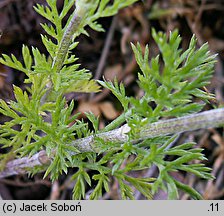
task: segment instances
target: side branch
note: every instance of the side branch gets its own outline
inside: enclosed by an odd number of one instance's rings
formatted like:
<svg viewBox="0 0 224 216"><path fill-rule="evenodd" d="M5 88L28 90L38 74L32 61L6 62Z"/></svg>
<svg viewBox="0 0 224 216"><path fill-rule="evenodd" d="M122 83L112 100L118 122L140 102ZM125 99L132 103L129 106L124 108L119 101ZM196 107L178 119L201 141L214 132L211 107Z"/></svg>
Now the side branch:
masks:
<svg viewBox="0 0 224 216"><path fill-rule="evenodd" d="M82 19L77 13L75 13L70 22L62 38L62 40L59 46L59 49L53 63L53 68L55 68L56 72L59 73L62 67L67 54L69 49L70 43L71 45L72 38L74 34L78 29L80 26Z"/></svg>
<svg viewBox="0 0 224 216"><path fill-rule="evenodd" d="M224 108L219 108L221 109L216 109L186 116L172 119L159 121L151 124L146 125L137 135L139 138L139 140L172 134L195 130L200 129L212 128L219 127L224 125ZM0 174L0 178L4 178L10 176L20 174L25 174L26 170L31 168L35 166L41 166L49 164L50 160L47 156L45 151L41 151L31 157L26 157L14 160L7 163L5 168ZM128 139L128 135L126 134L130 131L130 127L126 124L121 127L117 129L107 132L102 133L84 138L76 140L70 144L76 147L82 152L92 152L96 151L94 148L94 138L99 137L105 141L111 141L125 143Z"/></svg>
<svg viewBox="0 0 224 216"><path fill-rule="evenodd" d="M80 28L82 28L83 21L86 17L86 15L89 9L90 9L91 3L92 2L88 3L84 1L80 2L81 1L76 1L76 8L72 17L64 33L61 41L59 45L59 49L55 58L52 66L56 71L58 73L59 73L64 63L66 56L67 55L69 50L69 46L71 45L73 38L74 40L74 35L78 32Z"/></svg>

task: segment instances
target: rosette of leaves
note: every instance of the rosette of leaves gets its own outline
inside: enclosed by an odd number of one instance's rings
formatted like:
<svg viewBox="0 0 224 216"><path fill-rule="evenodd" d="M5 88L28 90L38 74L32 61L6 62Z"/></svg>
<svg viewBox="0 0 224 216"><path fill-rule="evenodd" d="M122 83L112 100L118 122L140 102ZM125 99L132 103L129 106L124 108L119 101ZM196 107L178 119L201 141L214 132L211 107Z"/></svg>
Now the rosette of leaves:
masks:
<svg viewBox="0 0 224 216"><path fill-rule="evenodd" d="M4 148L8 148L8 153L1 155L1 168L4 169L4 165L8 160L25 156L31 156L41 150L45 150L52 161L49 166L41 167L35 167L29 170L30 175L40 171L45 171L45 177L49 174L52 180L56 180L62 172L67 173L69 167L79 170L71 177L75 182L73 193L73 199L81 199L86 197L86 188L95 186L89 199L99 199L105 191L109 192L111 181L115 180L119 183L121 199L134 199L133 187L141 192L149 200L160 188L168 192L169 199L177 199L179 189L188 193L195 199L202 198L198 192L186 185L174 179L170 173L180 171L190 172L202 178L211 179L210 169L201 164L190 164L195 160L204 160L202 149L194 148L194 143L185 143L176 147L168 148L176 137L165 136L139 140L142 128L149 123L155 122L164 117L177 117L200 111L208 100L213 97L201 88L208 83L213 71L215 56L209 54L207 43L197 50L195 37L193 37L187 50L183 51L179 48L181 39L177 31L172 32L169 37L162 33L156 33L153 29L153 36L160 49L161 55L149 60L149 49L146 45L144 55L140 45L132 45L136 60L141 71L138 76L138 84L145 94L141 99L126 96L124 85L117 82L98 81L101 85L111 90L121 103L124 109L124 113L105 128L104 131L109 131L127 122L131 129L129 133L127 142L113 142L102 140L99 135L95 137L92 149L85 149L85 145L81 147L73 144L90 135L100 134L98 118L90 113L86 114L94 129L92 132L86 122L77 119L78 115L72 115L75 102L67 103L64 96L67 92L99 92L99 87L89 71L80 67L76 62L77 58L72 52L78 44L75 39L81 34L88 34L84 27L89 26L95 30L102 31L102 26L96 22L98 18L114 15L120 9L133 3L138 0L115 0L111 5L109 0L64 0L64 5L61 11L57 11L57 0L47 0L47 6L37 5L34 9L52 24L41 24L47 35L41 35L42 41L46 48L48 55L41 53L38 48L23 46L22 50L23 62L18 61L14 55L2 55L1 63L25 73L27 77L24 82L28 84L25 91L14 85L15 101L0 101L0 113L12 119L0 126L0 141ZM148 169L153 165L158 166L159 174L157 178L133 177L132 173ZM166 159L170 154L178 158L170 162ZM68 12L72 10L75 3L75 11L66 19ZM89 169L96 173L90 176Z"/></svg>

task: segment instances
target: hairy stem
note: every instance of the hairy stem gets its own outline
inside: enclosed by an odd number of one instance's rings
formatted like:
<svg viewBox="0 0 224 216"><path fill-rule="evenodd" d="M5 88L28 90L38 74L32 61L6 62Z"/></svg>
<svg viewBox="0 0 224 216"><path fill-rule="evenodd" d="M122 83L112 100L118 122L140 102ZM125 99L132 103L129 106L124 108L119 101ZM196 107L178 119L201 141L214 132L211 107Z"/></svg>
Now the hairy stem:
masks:
<svg viewBox="0 0 224 216"><path fill-rule="evenodd" d="M204 128L218 127L224 125L224 108L219 108L221 109L216 109L196 114L192 114L187 116L161 121L147 125L144 127L142 129L139 133L139 137L144 139L158 136L162 136L170 134L174 134L187 131L191 131Z"/></svg>
<svg viewBox="0 0 224 216"><path fill-rule="evenodd" d="M8 162L4 170L0 172L0 179L6 177L10 176L15 175L25 174L26 173L28 169L32 169L33 168L36 166L40 166L47 165L50 163L50 158L48 158L45 151L41 151L30 157L25 157L18 159L13 160Z"/></svg>
<svg viewBox="0 0 224 216"><path fill-rule="evenodd" d="M190 131L200 129L223 126L224 124L224 108L219 108L221 109L216 109L202 112L197 114L193 114L183 117L160 121L144 126L137 136L139 137L139 140L142 140L159 136L163 136L171 134L175 134L187 131ZM130 131L130 127L126 124L121 127L110 131L101 133L94 136L91 136L81 139L76 140L70 144L75 146L82 152L93 152L97 150L94 147L94 138L99 137L104 140L107 141L121 142L122 143L126 142L128 138L127 133ZM5 177L17 174L25 173L26 169L36 166L45 165L49 163L50 159L47 157L45 152L41 151L30 158L26 157L8 162L5 169L0 174L0 179ZM133 140L134 142L138 140Z"/></svg>
<svg viewBox="0 0 224 216"><path fill-rule="evenodd" d="M75 13L70 22L67 28L64 33L61 41L59 47L58 51L53 63L53 67L57 73L60 72L61 69L63 65L64 61L69 49L69 47L72 41L72 38L75 32L78 30L81 23L82 19L79 15L80 14Z"/></svg>
<svg viewBox="0 0 224 216"><path fill-rule="evenodd" d="M58 50L56 55L54 59L53 58L52 70L56 71L54 72L58 74L63 66L66 56L67 55L69 50L69 46L71 45L72 41L74 35L80 27L82 20L83 11L78 10L76 9L73 16L66 29L60 42ZM42 98L41 100L41 104L44 104L46 100L53 88L52 83L49 83L47 87L48 89L48 90ZM56 89L57 91L57 86Z"/></svg>
<svg viewBox="0 0 224 216"><path fill-rule="evenodd" d="M78 34L79 30L80 29L85 27L82 25L88 14L88 12L91 8L93 0L84 0L80 1L76 1L76 8L74 12L74 14L65 31L62 38L61 42L60 42L58 51L53 63L52 67L54 68L57 73L60 72L61 69L63 65L67 54L68 54L69 48L69 47L71 44L75 34Z"/></svg>

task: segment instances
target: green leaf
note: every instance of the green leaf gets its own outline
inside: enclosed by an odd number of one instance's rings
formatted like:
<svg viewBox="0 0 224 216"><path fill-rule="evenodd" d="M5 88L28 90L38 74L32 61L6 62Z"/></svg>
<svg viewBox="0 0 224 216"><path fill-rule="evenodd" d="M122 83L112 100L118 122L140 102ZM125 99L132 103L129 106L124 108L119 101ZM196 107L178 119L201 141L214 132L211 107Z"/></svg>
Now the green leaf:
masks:
<svg viewBox="0 0 224 216"><path fill-rule="evenodd" d="M99 126L99 117L97 117L91 112L86 113L88 112L85 113L86 116L91 122L93 126L95 133L97 133Z"/></svg>
<svg viewBox="0 0 224 216"><path fill-rule="evenodd" d="M100 90L100 88L94 80L79 80L77 81L71 86L67 89L66 89L65 93L74 92L81 92L86 93L99 92Z"/></svg>
<svg viewBox="0 0 224 216"><path fill-rule="evenodd" d="M100 197L102 197L102 193L103 187L108 193L109 191L109 178L105 175L102 173L100 174L94 175L93 178L94 180L98 180L98 182L95 188L91 194L90 197L91 200L95 200L99 198Z"/></svg>
<svg viewBox="0 0 224 216"><path fill-rule="evenodd" d="M123 200L129 199L134 200L135 198L133 194L133 192L130 186L126 184L119 178L118 179L119 184L120 188L122 201Z"/></svg>
<svg viewBox="0 0 224 216"><path fill-rule="evenodd" d="M124 178L125 178L125 180L129 182L139 191L148 199L152 199L151 189L151 184L143 179L139 178L133 178L129 176L126 175Z"/></svg>
<svg viewBox="0 0 224 216"><path fill-rule="evenodd" d="M178 181L177 182L174 178L174 181L177 187L183 191L189 194L193 199L197 200L201 200L203 199L201 195L194 189L191 187L181 183Z"/></svg>
<svg viewBox="0 0 224 216"><path fill-rule="evenodd" d="M86 173L85 172L81 167L78 172L72 176L71 180L76 180L75 187L74 185L73 192L73 199L78 200L80 200L82 197L84 200L85 196L85 178L90 184L90 180L88 174Z"/></svg>
<svg viewBox="0 0 224 216"><path fill-rule="evenodd" d="M170 176L166 174L164 177L164 179L167 183L168 193L168 199L170 200L174 200L178 199L179 196L178 193L177 187L174 180Z"/></svg>
<svg viewBox="0 0 224 216"><path fill-rule="evenodd" d="M100 32L104 32L105 31L101 24L100 24L95 21L95 22L89 24L90 27L94 30Z"/></svg>
<svg viewBox="0 0 224 216"><path fill-rule="evenodd" d="M125 111L127 111L129 102L128 98L125 93L125 89L123 84L122 83L119 85L117 80L115 77L114 84L111 82L107 82L106 80L102 81L98 81L103 87L107 88L112 91L112 92L117 98L121 103Z"/></svg>
<svg viewBox="0 0 224 216"><path fill-rule="evenodd" d="M32 58L28 47L24 45L23 44L22 52L24 61L26 68L26 69L31 70L32 62Z"/></svg>

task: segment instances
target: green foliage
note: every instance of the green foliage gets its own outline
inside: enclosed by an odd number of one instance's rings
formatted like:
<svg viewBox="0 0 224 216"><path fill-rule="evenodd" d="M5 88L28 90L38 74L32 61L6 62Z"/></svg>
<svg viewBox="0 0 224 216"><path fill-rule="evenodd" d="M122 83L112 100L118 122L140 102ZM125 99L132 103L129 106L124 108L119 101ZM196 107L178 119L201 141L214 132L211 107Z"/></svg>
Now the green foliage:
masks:
<svg viewBox="0 0 224 216"><path fill-rule="evenodd" d="M126 97L124 85L122 83L119 85L117 80L115 77L114 84L112 82L108 82L98 81L102 86L111 90L112 92L118 99L121 103L124 109L124 111L127 111L128 109L129 101L127 97Z"/></svg>
<svg viewBox="0 0 224 216"><path fill-rule="evenodd" d="M73 199L78 199L85 198L85 182L89 184L91 187L91 180L88 174L83 169L83 167L80 167L78 171L73 175L71 180L76 180L76 182L75 186L73 190Z"/></svg>
<svg viewBox="0 0 224 216"><path fill-rule="evenodd" d="M187 50L183 52L180 48L181 39L177 31L171 32L168 40L165 34L153 31L152 35L160 50L161 55L151 59L149 64L149 49L146 45L144 55L140 44L132 45L136 60L141 71L138 75L138 85L144 92L144 96L140 99L126 96L125 87L115 79L114 83L105 81L97 81L103 86L111 90L121 103L125 112L106 128L117 128L126 121L132 130L128 134L128 141L124 143L120 142L105 141L95 134L100 134L98 118L91 113L85 113L92 126L78 119L79 114L73 115L74 102L67 103L64 96L67 92L99 92L99 87L89 71L85 69L81 69L73 52L77 45L76 38L81 34L88 34L85 29L86 25L98 31L103 31L102 26L96 21L100 18L114 15L122 8L132 4L138 0L115 0L111 5L109 0L64 0L64 5L61 11L57 11L57 0L47 0L47 6L37 4L35 10L51 23L41 24L47 35L41 35L42 41L49 55L41 53L37 48L24 46L22 50L23 62L18 61L14 55L9 56L4 54L0 59L1 63L27 74L24 82L30 85L24 90L14 85L15 101L6 102L0 99L0 113L11 118L0 127L0 141L4 148L9 148L8 153L1 155L1 170L9 159L31 156L41 150L45 150L52 161L48 167L41 167L45 173L45 177L49 175L55 181L63 172L67 173L69 168L74 168L78 170L70 179L76 182L72 193L74 199L85 199L87 187L96 186L90 195L90 199L98 199L103 195L104 191L108 192L112 179L116 180L120 187L120 194L122 199L134 199L134 188L141 192L146 198L151 199L156 192L160 189L167 191L169 199L177 199L179 190L189 193L194 199L201 199L200 195L195 190L173 178L171 172L185 171L205 179L211 179L210 169L201 164L191 164L195 160L204 160L202 149L194 148L194 143L185 143L176 147L168 148L171 143L175 140L176 136L171 137L167 136L148 139L135 143L131 142L137 139L136 135L143 125L157 121L163 117L177 117L200 111L206 102L213 97L201 88L208 83L212 73L216 56L209 54L207 43L196 51L196 39L193 37ZM94 152L85 152L82 147L73 144L79 139L90 136L94 138ZM154 164L159 170L158 178L132 177L133 173L151 168ZM32 170L28 170L30 174L35 174L41 170L37 167ZM168 161L166 156L174 156L174 161ZM68 12L72 10L75 3L75 11L68 17ZM89 170L95 172L91 177Z"/></svg>
<svg viewBox="0 0 224 216"><path fill-rule="evenodd" d="M181 39L177 31L171 32L168 41L166 35L161 32L157 33L153 30L152 35L160 50L161 56L159 55L149 61L149 49L146 45L144 55L139 42L136 46L132 44L132 48L137 62L141 71L138 75L138 85L144 92L144 96L139 99L126 96L123 84L118 84L116 78L114 83L105 81L98 82L105 87L111 90L121 103L124 108L124 114L122 118L111 123L112 127L116 127L117 123L122 124L121 120L126 121L131 128L131 130L128 135L130 140L137 140L139 132L147 124L158 121L162 117L178 117L197 112L201 110L206 102L214 97L202 89L208 82L212 75L215 61L215 55L210 55L207 44L204 44L200 49L196 50L196 40L193 35L188 49L183 52L180 48ZM123 172L123 173L145 169L154 165L158 167L159 175L151 185L151 191L153 195L160 189L167 191L169 199L178 199L178 189L188 193L195 199L201 199L200 195L192 188L179 182L172 177L171 172L184 171L194 174L200 178L211 179L210 169L201 164L188 165L191 161L198 160L204 160L202 149L194 148L195 143L186 143L179 146L168 149L167 148L175 138L175 137L159 137L142 141L134 145L130 142L122 144L122 148L115 148L111 144L104 148L102 142L98 145L110 155L114 149L113 155L110 160L113 164L112 173ZM120 180L121 194L123 198L134 198L129 194L130 190ZM178 158L170 162L165 159L171 155ZM121 169L122 163L125 163L125 168ZM134 159L130 158L135 155Z"/></svg>
<svg viewBox="0 0 224 216"><path fill-rule="evenodd" d="M144 55L142 55L142 49L138 43L137 46L131 45L135 54L136 60L142 72L139 76L139 85L145 92L144 98L141 102L145 108L146 103L155 102L157 106L154 110L154 114L159 113L159 116L172 116L179 117L191 113L200 111L203 107L203 103L193 102L192 100L193 96L201 99L205 101L212 99L212 95L200 89L202 87L208 84L208 80L211 78L214 66L215 56L210 56L208 49L208 45L204 44L199 50L196 50L196 40L194 36L192 38L188 49L184 52L179 48L180 46L181 39L177 31L170 33L169 40L168 42L165 34L159 33L157 35L154 29L152 33L154 39L158 45L162 55L163 65L162 72L160 71L161 65L159 61L160 57L159 55L155 58L151 58L151 64L148 64L148 59L149 51L148 46L146 46ZM132 99L132 103L139 103L133 100Z"/></svg>

